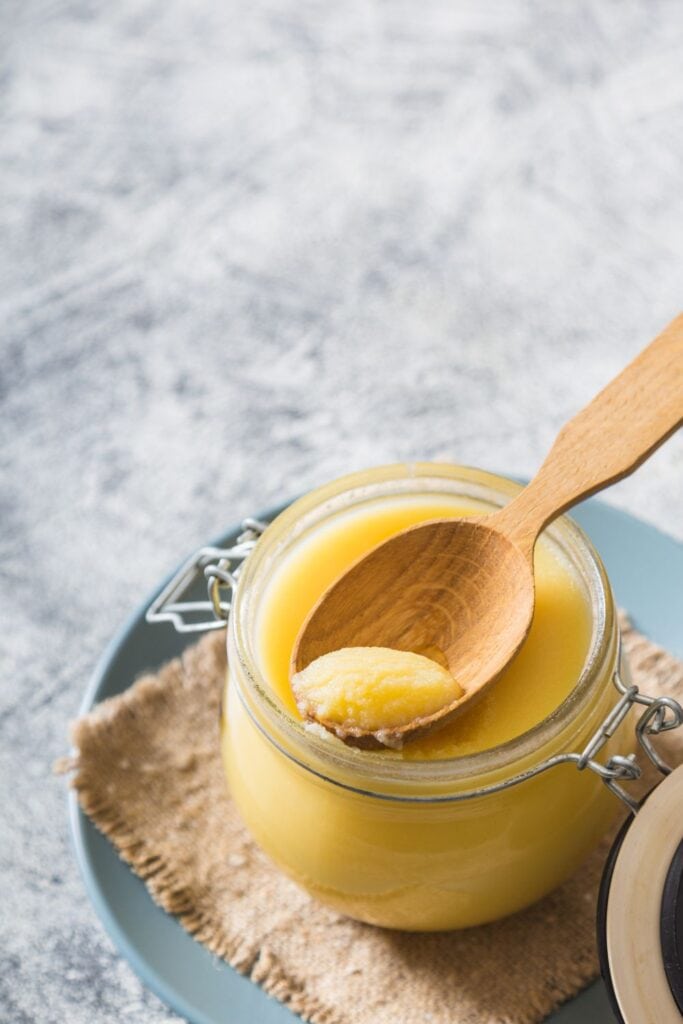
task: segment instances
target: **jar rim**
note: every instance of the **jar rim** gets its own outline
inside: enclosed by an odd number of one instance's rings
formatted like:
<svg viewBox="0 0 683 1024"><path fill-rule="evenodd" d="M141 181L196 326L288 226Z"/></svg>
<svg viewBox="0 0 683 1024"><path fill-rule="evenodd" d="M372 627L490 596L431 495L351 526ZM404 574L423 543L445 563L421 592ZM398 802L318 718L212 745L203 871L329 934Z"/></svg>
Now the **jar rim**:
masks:
<svg viewBox="0 0 683 1024"><path fill-rule="evenodd" d="M565 514L547 528L547 533L580 572L590 600L592 632L582 670L571 692L549 715L523 733L495 747L455 757L429 760L403 760L386 756L385 752L362 751L317 735L282 704L260 670L254 648L255 590L261 576L294 544L328 518L362 503L403 495L423 498L431 494L460 495L498 508L522 489L522 485L508 478L476 468L444 463L394 463L345 475L311 491L295 501L276 517L245 562L233 600L228 633L229 663L238 662L240 671L231 671L231 686L234 682L247 711L265 738L302 768L335 785L365 795L407 801L464 799L498 788L502 778L507 786L528 777L528 772L514 770L515 765L531 763L551 742L571 728L594 695L616 630L610 586L602 563L588 536ZM468 780L495 779L491 785L466 786ZM429 792L429 796L405 794L406 789ZM465 783L465 787L452 794L452 786Z"/></svg>

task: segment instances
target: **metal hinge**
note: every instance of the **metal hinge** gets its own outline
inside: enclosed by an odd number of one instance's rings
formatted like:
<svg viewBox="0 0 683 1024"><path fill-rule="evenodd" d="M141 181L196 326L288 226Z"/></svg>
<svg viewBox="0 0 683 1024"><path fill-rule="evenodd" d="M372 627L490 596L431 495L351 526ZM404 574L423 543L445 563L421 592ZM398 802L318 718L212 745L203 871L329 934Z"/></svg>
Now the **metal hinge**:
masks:
<svg viewBox="0 0 683 1024"><path fill-rule="evenodd" d="M268 524L253 518L247 518L242 521L240 533L235 544L228 548L204 547L191 556L182 566L151 604L146 613L146 621L150 623L171 622L178 633L197 633L225 627L230 611L232 594L235 588L243 562L253 549ZM205 578L208 600L182 600L183 596L191 589L198 576ZM212 616L207 618L208 611Z"/></svg>

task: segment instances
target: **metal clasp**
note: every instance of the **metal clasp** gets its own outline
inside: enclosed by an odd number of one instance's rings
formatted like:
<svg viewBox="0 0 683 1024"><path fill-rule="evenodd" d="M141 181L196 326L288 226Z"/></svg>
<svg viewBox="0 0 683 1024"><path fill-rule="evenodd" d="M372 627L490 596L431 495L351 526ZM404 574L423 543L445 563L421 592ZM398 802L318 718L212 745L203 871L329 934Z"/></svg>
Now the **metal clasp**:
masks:
<svg viewBox="0 0 683 1024"><path fill-rule="evenodd" d="M621 678L618 667L613 674L613 682L621 697L580 755L564 755L565 759L574 761L579 770L589 769L601 777L609 789L623 801L633 813L639 810L642 803L625 790L620 783L641 778L642 770L635 760L635 755L614 755L604 764L595 760L595 756L613 734L635 705L645 706L645 710L639 718L635 729L638 742L648 758L663 775L667 775L673 770L652 745L651 736L679 727L683 722L683 708L675 699L667 696L653 697L641 693L636 685L627 686Z"/></svg>
<svg viewBox="0 0 683 1024"><path fill-rule="evenodd" d="M226 624L231 609L231 596L235 589L243 562L256 545L267 524L253 518L247 518L242 521L241 530L234 545L228 548L206 547L193 554L181 567L148 608L145 618L148 623L171 622L178 633L194 633L223 628ZM183 600L201 575L206 581L208 600ZM206 618L206 612L212 612L212 617ZM224 595L225 590L229 592L230 598Z"/></svg>

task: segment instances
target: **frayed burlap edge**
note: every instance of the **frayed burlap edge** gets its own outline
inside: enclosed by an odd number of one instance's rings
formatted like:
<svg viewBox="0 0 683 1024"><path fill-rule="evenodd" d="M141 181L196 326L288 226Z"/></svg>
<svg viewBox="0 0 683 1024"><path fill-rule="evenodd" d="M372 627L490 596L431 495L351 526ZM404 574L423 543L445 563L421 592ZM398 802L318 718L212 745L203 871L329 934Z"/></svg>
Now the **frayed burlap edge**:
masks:
<svg viewBox="0 0 683 1024"><path fill-rule="evenodd" d="M83 811L113 844L121 857L145 883L154 901L167 912L176 916L188 933L295 1013L314 1024L343 1024L332 1011L305 992L303 984L286 972L273 952L264 945L257 946L247 937L230 937L205 910L197 909L187 886L178 875L176 868L164 864L162 858L138 832L132 831L117 805L103 796L100 777L94 776L80 752L107 738L114 715L119 721L134 720L136 706L153 698L167 699L169 688L184 687L187 680L211 680L215 683L204 695L215 707L217 717L220 706L220 687L225 671L225 632L210 633L178 658L163 666L157 674L142 677L123 693L102 702L88 715L76 721L71 727L71 737L75 753L55 765L57 773L76 772L70 781Z"/></svg>

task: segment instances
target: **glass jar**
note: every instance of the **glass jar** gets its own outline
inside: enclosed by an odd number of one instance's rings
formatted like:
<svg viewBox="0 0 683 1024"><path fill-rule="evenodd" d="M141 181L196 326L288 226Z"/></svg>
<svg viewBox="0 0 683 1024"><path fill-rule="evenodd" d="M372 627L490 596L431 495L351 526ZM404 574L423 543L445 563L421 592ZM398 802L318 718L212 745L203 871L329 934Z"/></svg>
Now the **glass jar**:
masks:
<svg viewBox="0 0 683 1024"><path fill-rule="evenodd" d="M320 900L343 913L376 925L415 930L462 928L494 920L534 902L563 881L597 843L619 808L599 776L560 759L563 755L584 749L619 698L612 683L620 651L617 617L606 572L589 540L571 520L562 516L548 531L577 572L590 611L591 637L585 662L571 693L553 713L521 736L481 753L435 761L395 760L373 751L359 751L311 733L281 703L259 671L256 627L262 599L274 569L316 528L355 507L384 498L449 495L489 512L508 502L521 488L514 482L483 471L451 465L415 464L383 467L348 476L313 491L286 509L267 529L243 565L233 599L228 632L229 671L222 724L222 752L232 795L254 839L281 869ZM633 730L623 730L618 739L620 754L634 748ZM606 761L616 751L614 738L607 739L603 751ZM555 756L561 762L535 775L533 770Z"/></svg>

